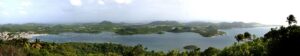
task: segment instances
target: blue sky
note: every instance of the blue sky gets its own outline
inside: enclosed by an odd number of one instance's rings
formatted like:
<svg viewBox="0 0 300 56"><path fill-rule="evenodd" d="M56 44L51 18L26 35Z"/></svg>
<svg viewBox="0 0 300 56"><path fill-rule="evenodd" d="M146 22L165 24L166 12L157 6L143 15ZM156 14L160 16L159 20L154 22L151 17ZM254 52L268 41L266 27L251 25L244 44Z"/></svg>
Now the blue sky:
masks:
<svg viewBox="0 0 300 56"><path fill-rule="evenodd" d="M300 8L296 5L300 5L297 0L0 0L0 23L4 24L7 23L32 23L30 22L37 23L66 23L89 22L99 22L103 20L107 20L115 22L147 22L159 20L174 20L183 22L192 21L206 21L217 22L226 21L230 22L234 21L257 22L267 24L285 24L285 19L289 14L293 14L298 18Z"/></svg>

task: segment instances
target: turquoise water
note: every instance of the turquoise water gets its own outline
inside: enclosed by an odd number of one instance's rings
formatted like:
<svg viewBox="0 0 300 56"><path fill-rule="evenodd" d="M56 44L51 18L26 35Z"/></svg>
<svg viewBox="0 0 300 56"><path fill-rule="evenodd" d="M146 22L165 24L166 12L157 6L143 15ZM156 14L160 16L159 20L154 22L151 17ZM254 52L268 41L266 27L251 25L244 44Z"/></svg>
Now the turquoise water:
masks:
<svg viewBox="0 0 300 56"><path fill-rule="evenodd" d="M184 50L181 48L187 45L195 45L201 48L201 50L203 50L209 47L223 48L227 46L229 46L235 42L234 36L240 33L249 32L256 35L257 36L262 36L267 32L269 31L271 27L256 27L254 28L239 28L227 29L221 30L226 32L226 34L221 36L207 37L203 37L200 35L196 33L189 32L179 33L174 33L166 32L163 34L147 34L127 35L118 35L114 33L110 32L104 32L96 34L82 33L62 33L57 35L53 35L37 36L32 38L32 40L37 38L43 41L52 42L82 42L101 43L107 43L107 42L120 44L127 45L134 45L141 44L146 47L150 50L162 51L166 51L174 49Z"/></svg>

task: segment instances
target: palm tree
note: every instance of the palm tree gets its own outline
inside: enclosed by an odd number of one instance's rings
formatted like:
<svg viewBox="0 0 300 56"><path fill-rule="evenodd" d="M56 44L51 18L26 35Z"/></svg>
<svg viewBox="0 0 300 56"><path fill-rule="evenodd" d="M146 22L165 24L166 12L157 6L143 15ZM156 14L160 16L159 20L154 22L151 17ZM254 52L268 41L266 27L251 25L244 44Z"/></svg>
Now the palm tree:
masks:
<svg viewBox="0 0 300 56"><path fill-rule="evenodd" d="M287 19L288 24L291 26L292 23L297 23L297 22L294 16L292 14L288 16Z"/></svg>

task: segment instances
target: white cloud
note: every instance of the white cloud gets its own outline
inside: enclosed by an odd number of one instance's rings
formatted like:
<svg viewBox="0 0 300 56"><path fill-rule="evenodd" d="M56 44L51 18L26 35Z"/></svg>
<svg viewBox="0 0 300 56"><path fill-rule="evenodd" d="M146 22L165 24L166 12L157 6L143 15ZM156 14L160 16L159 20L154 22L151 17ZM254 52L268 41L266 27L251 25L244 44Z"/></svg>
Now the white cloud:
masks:
<svg viewBox="0 0 300 56"><path fill-rule="evenodd" d="M28 1L24 1L20 4L22 5L20 6L27 7L31 5L32 5L32 3Z"/></svg>
<svg viewBox="0 0 300 56"><path fill-rule="evenodd" d="M131 0L115 0L116 3L121 4L129 4L133 1Z"/></svg>
<svg viewBox="0 0 300 56"><path fill-rule="evenodd" d="M11 16L12 15L8 12L2 12L3 15L7 17Z"/></svg>
<svg viewBox="0 0 300 56"><path fill-rule="evenodd" d="M285 23L285 16L286 18L289 14L293 14L297 17L299 17L300 14L296 14L296 13L300 13L300 7L297 6L300 5L296 0L246 0L248 1L240 0L180 0L181 3L184 10L190 18L191 17L195 18L195 20L198 20L202 18L210 18L216 20L221 20L236 21L255 22L263 23L268 24L273 24L277 23L278 24L282 24L277 22L280 22ZM272 19L272 21L268 21L271 19Z"/></svg>
<svg viewBox="0 0 300 56"><path fill-rule="evenodd" d="M70 0L71 5L76 6L81 6L82 4L81 0Z"/></svg>
<svg viewBox="0 0 300 56"><path fill-rule="evenodd" d="M0 1L0 5L1 7L3 3Z"/></svg>
<svg viewBox="0 0 300 56"><path fill-rule="evenodd" d="M27 15L28 13L26 11L22 10L18 12L22 15Z"/></svg>
<svg viewBox="0 0 300 56"><path fill-rule="evenodd" d="M98 2L97 0L98 4L103 5L105 4L103 0L98 0Z"/></svg>

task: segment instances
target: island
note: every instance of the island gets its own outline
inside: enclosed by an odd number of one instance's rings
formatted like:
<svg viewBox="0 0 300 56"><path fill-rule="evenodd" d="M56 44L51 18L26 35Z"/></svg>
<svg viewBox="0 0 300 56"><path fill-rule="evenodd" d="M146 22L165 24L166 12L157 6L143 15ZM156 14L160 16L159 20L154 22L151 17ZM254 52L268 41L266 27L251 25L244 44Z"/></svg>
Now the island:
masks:
<svg viewBox="0 0 300 56"><path fill-rule="evenodd" d="M219 23L199 22L194 22L182 23L175 21L155 21L148 23L144 24L124 23L115 23L108 21L103 21L99 23L84 23L64 24L40 24L36 23L18 24L4 24L0 25L0 32L33 32L36 34L57 34L66 32L85 33L100 33L104 31L108 31L113 32L120 35L125 35L144 34L162 34L165 32L179 33L184 32L192 32L197 33L205 37L209 37L213 36L222 35L226 33L218 29L237 28L239 28L234 26L239 26L243 25L243 27L254 27L260 24L248 23L238 22L240 24L237 24L237 22L230 23L223 23L225 22Z"/></svg>

